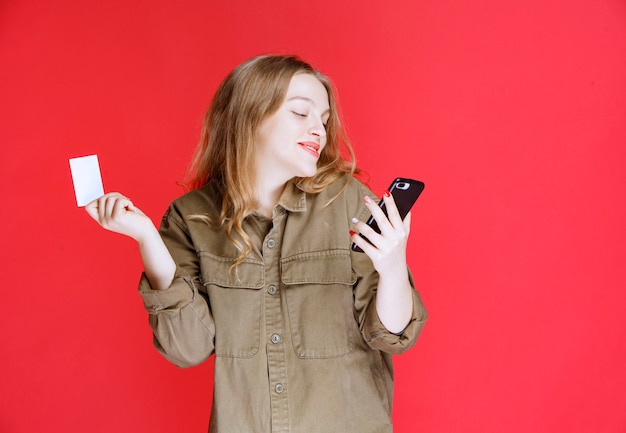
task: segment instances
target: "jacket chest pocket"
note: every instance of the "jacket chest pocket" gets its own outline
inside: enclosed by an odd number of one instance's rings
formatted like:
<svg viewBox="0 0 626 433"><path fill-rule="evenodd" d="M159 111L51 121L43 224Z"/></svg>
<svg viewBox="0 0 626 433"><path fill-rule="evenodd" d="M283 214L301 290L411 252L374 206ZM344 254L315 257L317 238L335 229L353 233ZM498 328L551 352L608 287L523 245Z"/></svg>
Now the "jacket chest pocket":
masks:
<svg viewBox="0 0 626 433"><path fill-rule="evenodd" d="M231 269L233 259L224 258L201 252L199 256L203 283L207 291L211 311L215 325L215 352L216 356L239 358L249 358L254 356L258 353L260 345L262 294L261 289L264 285L264 268L262 262L246 261Z"/></svg>
<svg viewBox="0 0 626 433"><path fill-rule="evenodd" d="M327 358L343 356L353 350L355 336L358 331L354 315L353 285L356 279L351 267L350 256L348 250L334 250L330 251L303 253L281 260L282 282L286 286L285 293L286 305L294 350L299 358Z"/></svg>

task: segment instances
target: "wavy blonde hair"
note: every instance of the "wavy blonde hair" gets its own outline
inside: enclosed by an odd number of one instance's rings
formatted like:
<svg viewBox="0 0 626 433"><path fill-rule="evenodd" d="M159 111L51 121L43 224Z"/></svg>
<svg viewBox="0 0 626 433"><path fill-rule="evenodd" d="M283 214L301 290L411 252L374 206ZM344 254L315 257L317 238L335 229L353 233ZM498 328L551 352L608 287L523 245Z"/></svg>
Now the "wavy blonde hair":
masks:
<svg viewBox="0 0 626 433"><path fill-rule="evenodd" d="M251 239L243 229L243 219L259 208L254 194L255 169L255 139L260 123L276 112L282 104L293 76L297 74L311 74L321 82L328 94L330 113L326 128L327 141L318 161L317 173L312 177L296 179L297 184L304 192L319 193L335 180L347 174L353 175L358 173L354 151L341 124L332 84L326 76L295 56L272 56L255 57L241 64L230 73L220 85L204 118L200 141L190 167L187 185L190 189L197 189L214 180L218 181L223 192L220 216L216 218L205 215L194 215L189 218L202 220L217 228L224 227L228 238L240 252L234 266L242 262L252 249Z"/></svg>

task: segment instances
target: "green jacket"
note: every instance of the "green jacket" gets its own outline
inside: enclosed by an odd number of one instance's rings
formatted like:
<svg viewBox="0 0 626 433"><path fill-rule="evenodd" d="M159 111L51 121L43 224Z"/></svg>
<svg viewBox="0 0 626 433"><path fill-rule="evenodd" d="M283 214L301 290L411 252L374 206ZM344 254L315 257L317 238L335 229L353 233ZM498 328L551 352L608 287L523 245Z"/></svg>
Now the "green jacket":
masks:
<svg viewBox="0 0 626 433"><path fill-rule="evenodd" d="M378 275L365 253L352 252L349 234L352 216L366 221L369 213L362 200L365 194L376 197L357 180L345 175L318 194L303 193L293 181L288 183L274 211L273 220L255 213L244 220L244 229L254 244L253 252L238 267L230 269L239 253L222 230L214 230L202 221L189 221L186 217L199 214L219 215L221 192L214 182L174 200L163 218L160 232L177 265L176 275L170 288L163 291L151 290L147 278L141 277L140 292L149 315L157 349L169 360L180 367L197 365L215 353L214 396L209 431L224 433L289 432L304 433L391 432L391 409L393 390L393 370L391 356L409 349L416 342L427 316L418 293L414 291L412 320L401 336L390 333L379 320L375 306Z"/></svg>

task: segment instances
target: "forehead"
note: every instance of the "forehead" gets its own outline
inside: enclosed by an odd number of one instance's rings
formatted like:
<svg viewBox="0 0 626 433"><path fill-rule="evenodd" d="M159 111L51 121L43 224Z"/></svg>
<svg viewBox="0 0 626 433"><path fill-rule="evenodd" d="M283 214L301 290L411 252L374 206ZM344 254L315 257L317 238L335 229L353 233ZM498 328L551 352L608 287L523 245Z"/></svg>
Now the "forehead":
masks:
<svg viewBox="0 0 626 433"><path fill-rule="evenodd" d="M297 74L292 77L286 95L285 101L302 99L307 100L317 108L323 111L329 109L329 103L328 94L324 86L314 75L308 74Z"/></svg>

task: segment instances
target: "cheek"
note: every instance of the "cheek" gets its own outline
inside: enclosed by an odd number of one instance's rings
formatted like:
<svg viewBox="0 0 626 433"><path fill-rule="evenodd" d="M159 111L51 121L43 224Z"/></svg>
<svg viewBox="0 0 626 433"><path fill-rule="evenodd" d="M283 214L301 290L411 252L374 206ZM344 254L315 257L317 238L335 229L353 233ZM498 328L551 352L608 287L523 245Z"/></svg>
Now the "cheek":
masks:
<svg viewBox="0 0 626 433"><path fill-rule="evenodd" d="M328 146L328 143L326 138L322 138L320 141L320 143L323 147L320 156L325 157L329 157L329 155L333 150L333 146Z"/></svg>

